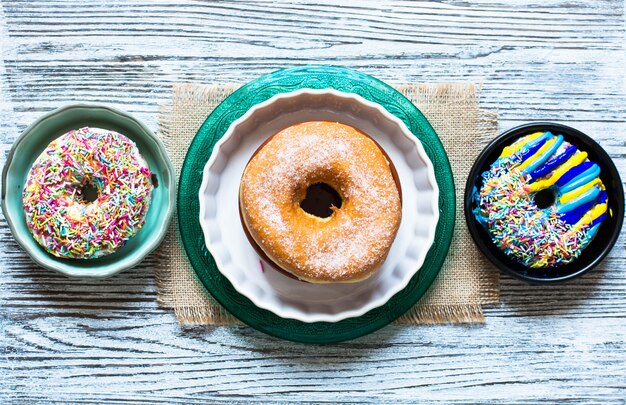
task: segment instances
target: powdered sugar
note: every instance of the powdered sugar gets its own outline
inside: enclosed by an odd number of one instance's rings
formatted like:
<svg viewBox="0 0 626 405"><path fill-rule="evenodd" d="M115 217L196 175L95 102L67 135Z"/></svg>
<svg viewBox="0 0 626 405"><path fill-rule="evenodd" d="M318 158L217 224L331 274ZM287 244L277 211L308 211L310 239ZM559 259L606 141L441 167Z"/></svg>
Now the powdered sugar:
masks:
<svg viewBox="0 0 626 405"><path fill-rule="evenodd" d="M329 281L363 277L382 264L398 229L401 213L399 193L384 156L376 145L361 133L348 126L326 122L308 122L287 128L273 137L251 161L242 179L242 204L251 233L266 253L282 267L302 272L302 276ZM304 212L299 206L308 186L322 181L336 188L343 200L343 206L326 219L319 219Z"/></svg>

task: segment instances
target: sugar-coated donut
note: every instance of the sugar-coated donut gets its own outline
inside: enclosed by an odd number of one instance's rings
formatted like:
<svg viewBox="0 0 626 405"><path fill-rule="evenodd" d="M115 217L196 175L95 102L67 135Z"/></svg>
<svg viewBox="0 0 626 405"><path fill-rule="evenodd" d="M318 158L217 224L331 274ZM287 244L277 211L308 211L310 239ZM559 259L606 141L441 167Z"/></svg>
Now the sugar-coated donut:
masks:
<svg viewBox="0 0 626 405"><path fill-rule="evenodd" d="M600 167L587 159L587 154L564 140L562 135L554 135L549 132L539 132L523 137L504 149L501 155L482 176L483 182L481 189L475 192L475 216L489 233L493 241L506 255L527 267L536 268L553 267L569 263L579 256L596 234L600 225L607 215L607 193L600 177Z"/></svg>
<svg viewBox="0 0 626 405"><path fill-rule="evenodd" d="M35 161L29 173L23 193L23 203L27 224L34 238L47 252L62 258L90 259L100 257L114 252L125 244L143 226L149 206L152 188L151 173L145 160L140 154L134 142L125 136L113 131L85 127L65 134L51 142ZM93 187L97 192L97 198L91 202L85 199L84 187Z"/></svg>
<svg viewBox="0 0 626 405"><path fill-rule="evenodd" d="M389 162L381 149L371 138L355 128L343 124L323 121L312 121L293 125L277 133L259 149L246 166L240 185L240 210L244 225L254 240L271 261L299 279L313 283L354 282L368 278L380 268L387 256L401 222L401 194ZM340 208L333 206L330 217L322 218L304 211L300 206L310 185L325 183L337 191L342 200Z"/></svg>

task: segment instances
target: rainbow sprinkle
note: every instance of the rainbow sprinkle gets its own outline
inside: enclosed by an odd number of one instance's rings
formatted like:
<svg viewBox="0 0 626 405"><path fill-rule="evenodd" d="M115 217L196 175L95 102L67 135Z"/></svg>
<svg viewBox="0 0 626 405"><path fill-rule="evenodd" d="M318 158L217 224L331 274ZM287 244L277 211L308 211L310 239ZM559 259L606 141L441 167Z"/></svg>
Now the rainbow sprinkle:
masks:
<svg viewBox="0 0 626 405"><path fill-rule="evenodd" d="M504 149L503 153L482 176L483 182L481 189L474 193L475 204L474 215L488 232L496 246L512 259L530 268L543 268L559 266L574 261L591 241L604 217L607 207L604 186L597 176L599 172L596 165L586 159L587 154L576 150L573 146L563 141L561 136L554 136L548 132L530 135ZM540 209L535 202L535 192L551 188L557 196L556 203L549 207ZM562 182L556 183L562 177Z"/></svg>
<svg viewBox="0 0 626 405"><path fill-rule="evenodd" d="M125 244L143 226L150 203L152 187L150 179L152 173L133 141L117 132L85 127L65 134L50 143L37 159L31 168L23 194L23 202L27 224L35 240L50 253L58 257L85 259L101 257L114 252ZM84 199L83 188L89 184L97 190L98 198L90 203Z"/></svg>

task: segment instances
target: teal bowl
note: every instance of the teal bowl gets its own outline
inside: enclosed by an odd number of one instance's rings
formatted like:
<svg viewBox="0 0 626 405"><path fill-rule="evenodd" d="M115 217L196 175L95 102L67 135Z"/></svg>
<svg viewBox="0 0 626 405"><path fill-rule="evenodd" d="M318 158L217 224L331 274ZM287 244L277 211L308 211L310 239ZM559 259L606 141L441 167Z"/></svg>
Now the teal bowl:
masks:
<svg viewBox="0 0 626 405"><path fill-rule="evenodd" d="M160 244L165 235L174 210L175 198L175 177L174 170L161 141L143 124L129 114L107 106L88 104L73 104L55 110L41 117L25 130L14 144L9 154L2 173L1 203L3 212L15 239L37 264L70 277L81 278L106 278L137 265ZM35 160L51 141L65 133L86 126L112 130L125 135L136 143L140 152L148 163L150 169L157 177L145 223L138 233L129 240L127 244L112 254L96 259L62 259L47 253L35 240L27 227L22 201L23 188L28 174Z"/></svg>

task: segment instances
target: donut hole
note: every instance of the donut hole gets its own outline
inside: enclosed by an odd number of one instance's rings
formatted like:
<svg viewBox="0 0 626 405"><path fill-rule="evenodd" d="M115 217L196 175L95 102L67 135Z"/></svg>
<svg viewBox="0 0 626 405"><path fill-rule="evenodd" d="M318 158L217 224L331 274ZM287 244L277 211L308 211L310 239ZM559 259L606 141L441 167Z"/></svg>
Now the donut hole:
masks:
<svg viewBox="0 0 626 405"><path fill-rule="evenodd" d="M554 190L550 189L544 189L546 190L541 190L535 193L534 198L535 203L539 209L543 209L547 208L551 206L555 203L556 199L556 194Z"/></svg>
<svg viewBox="0 0 626 405"><path fill-rule="evenodd" d="M80 195L83 201L87 203L91 203L97 200L99 196L99 193L97 188L90 183L84 183L80 188Z"/></svg>
<svg viewBox="0 0 626 405"><path fill-rule="evenodd" d="M325 183L316 183L309 186L306 191L306 196L300 203L300 207L307 213L317 217L324 218L330 217L333 213L332 207L341 208L342 204L342 199L339 193L331 186Z"/></svg>

